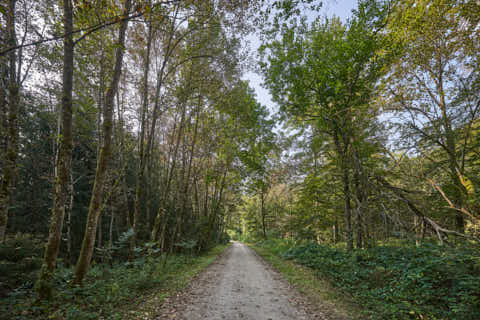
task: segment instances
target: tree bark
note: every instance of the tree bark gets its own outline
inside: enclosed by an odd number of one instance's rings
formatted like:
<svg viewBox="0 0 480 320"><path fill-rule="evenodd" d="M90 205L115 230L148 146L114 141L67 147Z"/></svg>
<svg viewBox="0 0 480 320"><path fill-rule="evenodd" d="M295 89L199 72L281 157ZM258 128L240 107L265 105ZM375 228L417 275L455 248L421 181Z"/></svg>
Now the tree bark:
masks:
<svg viewBox="0 0 480 320"><path fill-rule="evenodd" d="M128 20L122 20L120 24L119 36L115 56L115 63L112 80L108 89L107 89L104 108L103 136L103 145L98 160L94 185L87 218L86 228L79 257L77 262L75 271L74 284L81 284L88 271L90 264L93 252L95 240L95 234L98 221L101 214L103 196L107 170L111 154L114 99L117 91L121 73L125 48L124 47ZM130 12L132 0L126 0L125 5L124 14L126 15Z"/></svg>
<svg viewBox="0 0 480 320"><path fill-rule="evenodd" d="M18 119L19 93L20 89L17 79L17 72L16 67L17 57L16 53L13 49L9 54L8 63L8 109L7 122L5 162L3 169L3 178L0 187L0 243L5 240L8 217L8 209L15 182L17 165L17 153ZM15 10L16 0L9 0L8 4L7 25L8 40L9 45L16 46L15 20Z"/></svg>
<svg viewBox="0 0 480 320"><path fill-rule="evenodd" d="M73 25L73 10L71 0L64 0L64 29L66 35L64 41L64 56L62 104L60 134L58 141L57 173L53 198L52 218L51 219L48 241L45 251L44 260L37 283L37 292L40 299L49 299L52 295L52 280L61 240L62 229L65 211L66 200L68 193L73 144L72 131L72 102L73 80L74 44L72 35Z"/></svg>

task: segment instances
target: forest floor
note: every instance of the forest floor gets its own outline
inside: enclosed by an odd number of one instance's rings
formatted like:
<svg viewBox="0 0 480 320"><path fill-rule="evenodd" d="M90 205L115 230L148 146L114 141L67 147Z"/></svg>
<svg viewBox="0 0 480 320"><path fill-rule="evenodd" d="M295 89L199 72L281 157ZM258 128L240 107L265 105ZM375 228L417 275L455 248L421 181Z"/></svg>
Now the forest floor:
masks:
<svg viewBox="0 0 480 320"><path fill-rule="evenodd" d="M281 320L294 319L303 320L320 319L324 320L341 319L337 317L331 317L319 311L317 305L313 305L288 284L286 280L250 248L238 242L234 242L217 261L208 267L183 293L165 301L162 306L162 311L157 319L181 319L188 320L205 319L214 320L219 319L240 320L253 319L257 320L270 319Z"/></svg>

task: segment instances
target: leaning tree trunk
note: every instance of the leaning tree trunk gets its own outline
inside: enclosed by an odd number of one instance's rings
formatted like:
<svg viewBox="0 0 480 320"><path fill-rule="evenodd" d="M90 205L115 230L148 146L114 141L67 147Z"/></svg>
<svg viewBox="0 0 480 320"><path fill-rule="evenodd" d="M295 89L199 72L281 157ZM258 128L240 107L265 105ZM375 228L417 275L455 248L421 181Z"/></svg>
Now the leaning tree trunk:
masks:
<svg viewBox="0 0 480 320"><path fill-rule="evenodd" d="M94 247L97 225L102 209L102 202L107 170L111 154L114 100L117 91L120 78L123 61L123 57L125 49L124 46L126 35L126 31L128 24L128 19L123 19L120 24L118 43L116 50L116 54L115 63L112 80L106 94L104 109L103 134L103 145L100 151L96 172L94 185L91 198L90 203L85 232L79 257L76 266L74 280L74 284L81 284L89 269ZM124 16L127 16L131 8L131 0L127 0L125 4Z"/></svg>
<svg viewBox="0 0 480 320"><path fill-rule="evenodd" d="M60 134L58 138L57 173L53 197L53 202L52 215L48 240L44 255L44 259L37 283L36 289L40 299L52 298L52 280L61 240L62 229L65 211L66 199L68 194L73 144L72 131L72 101L73 79L74 44L72 35L73 25L73 15L72 4L70 0L64 0L64 27L65 31L64 48L64 58L62 104Z"/></svg>
<svg viewBox="0 0 480 320"><path fill-rule="evenodd" d="M17 149L17 138L18 132L17 123L19 99L19 84L16 75L16 61L17 57L14 49L9 53L8 62L8 113L6 124L7 125L6 136L6 141L5 160L3 168L3 178L0 187L0 243L4 241L6 235L6 231L8 218L8 207L13 190L16 173ZM8 4L7 24L8 42L9 46L16 47L15 22L15 8L16 0L10 0Z"/></svg>

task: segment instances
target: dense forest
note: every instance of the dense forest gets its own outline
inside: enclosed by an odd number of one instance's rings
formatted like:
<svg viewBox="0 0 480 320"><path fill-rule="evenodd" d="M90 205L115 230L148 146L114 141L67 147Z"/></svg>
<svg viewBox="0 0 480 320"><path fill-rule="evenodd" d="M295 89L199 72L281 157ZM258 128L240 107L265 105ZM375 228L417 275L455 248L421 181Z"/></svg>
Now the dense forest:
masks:
<svg viewBox="0 0 480 320"><path fill-rule="evenodd" d="M110 0L95 1L81 0L1 0L0 5L0 285L1 313L13 312L19 318L96 319L101 316L75 304L80 298L104 288L94 281L127 274L141 277L145 286L158 271L161 275L177 268L178 256L196 257L231 239L256 243L321 273L360 299L382 299L389 309L374 309L379 302L365 303L382 319L480 319L480 3L475 0L360 0L346 22L321 10L329 1L295 0ZM262 106L244 74L252 70L261 75L275 107ZM379 281L399 288L399 298L380 288ZM253 35L261 44L257 52L245 40ZM118 301L127 300L109 284L105 284ZM159 269L145 269L157 262ZM60 294L64 302L55 304Z"/></svg>

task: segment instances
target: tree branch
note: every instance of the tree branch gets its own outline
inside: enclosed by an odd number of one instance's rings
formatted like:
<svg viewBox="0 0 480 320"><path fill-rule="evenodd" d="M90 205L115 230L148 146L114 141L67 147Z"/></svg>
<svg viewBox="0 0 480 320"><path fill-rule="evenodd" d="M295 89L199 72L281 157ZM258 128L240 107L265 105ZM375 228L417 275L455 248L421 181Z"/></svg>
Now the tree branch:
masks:
<svg viewBox="0 0 480 320"><path fill-rule="evenodd" d="M126 16L122 14L113 17L107 21L102 22L96 25L78 29L74 30L69 33L65 33L58 35L24 44L19 45L4 49L5 50L0 51L0 57L14 50L41 44L52 41L54 41L65 38L65 37L73 34L77 34L83 32L87 32L74 41L74 44L76 44L90 34L101 29L123 21L128 20L139 17L144 15L144 11L140 10L140 11L130 14ZM178 2L182 0L173 0L169 1L165 1L153 4L152 8L157 6L162 5Z"/></svg>

